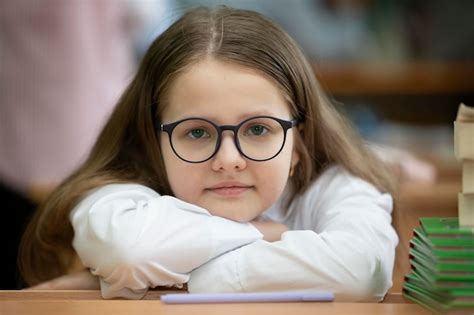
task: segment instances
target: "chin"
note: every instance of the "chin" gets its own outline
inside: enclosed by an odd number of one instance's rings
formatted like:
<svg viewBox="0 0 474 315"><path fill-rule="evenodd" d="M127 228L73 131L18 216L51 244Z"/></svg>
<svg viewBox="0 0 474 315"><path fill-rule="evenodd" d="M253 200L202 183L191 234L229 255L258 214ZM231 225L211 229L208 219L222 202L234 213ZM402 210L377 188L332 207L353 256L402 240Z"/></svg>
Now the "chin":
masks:
<svg viewBox="0 0 474 315"><path fill-rule="evenodd" d="M206 208L213 215L218 216L235 221L244 223L249 222L256 218L260 214L256 214L252 211L249 212L241 211L242 208L245 208L245 206L239 205L230 205L232 206L226 205L228 206L215 206Z"/></svg>

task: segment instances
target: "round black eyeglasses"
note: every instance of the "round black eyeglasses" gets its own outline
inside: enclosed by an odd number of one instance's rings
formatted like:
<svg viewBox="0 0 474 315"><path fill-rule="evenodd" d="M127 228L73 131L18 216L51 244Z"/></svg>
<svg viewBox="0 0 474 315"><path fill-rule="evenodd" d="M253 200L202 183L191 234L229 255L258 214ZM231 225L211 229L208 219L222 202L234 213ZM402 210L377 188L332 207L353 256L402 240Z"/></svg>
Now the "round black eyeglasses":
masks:
<svg viewBox="0 0 474 315"><path fill-rule="evenodd" d="M246 119L237 125L218 125L208 119L193 117L180 120L172 123L159 125L157 129L167 133L169 137L170 144L174 153L182 160L191 163L202 163L212 158L218 151L221 144L223 132L227 130L234 132L234 142L240 154L246 158L253 161L266 161L274 158L281 152L285 144L286 140L287 131L298 124L298 120L285 120L269 116L257 116Z"/></svg>

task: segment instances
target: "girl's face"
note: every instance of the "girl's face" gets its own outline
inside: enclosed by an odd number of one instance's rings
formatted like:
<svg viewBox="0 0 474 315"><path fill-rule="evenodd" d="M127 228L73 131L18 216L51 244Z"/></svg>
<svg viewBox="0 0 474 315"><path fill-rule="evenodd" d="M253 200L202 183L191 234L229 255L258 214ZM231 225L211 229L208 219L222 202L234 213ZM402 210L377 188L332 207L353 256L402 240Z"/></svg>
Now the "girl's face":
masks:
<svg viewBox="0 0 474 315"><path fill-rule="evenodd" d="M167 132L161 132L161 147L167 174L171 188L177 198L207 209L211 214L242 222L246 222L255 218L274 203L279 198L287 182L290 170L299 160L294 148L294 128L288 130L285 144L281 152L271 160L260 162L250 160L241 155L235 145L233 131L223 131L221 146L213 158L201 163L190 163L182 160L173 152ZM208 58L192 65L177 77L171 85L167 98L168 104L162 114L162 123L167 124L191 117L200 117L211 121L218 125L236 125L248 118L261 115L270 116L285 120L292 120L289 107L282 94L274 83L256 72L241 66ZM203 132L202 126L195 125L197 129L184 129L184 133L194 140L207 135L207 131ZM260 134L262 131L258 125L255 129L248 128L248 132Z"/></svg>

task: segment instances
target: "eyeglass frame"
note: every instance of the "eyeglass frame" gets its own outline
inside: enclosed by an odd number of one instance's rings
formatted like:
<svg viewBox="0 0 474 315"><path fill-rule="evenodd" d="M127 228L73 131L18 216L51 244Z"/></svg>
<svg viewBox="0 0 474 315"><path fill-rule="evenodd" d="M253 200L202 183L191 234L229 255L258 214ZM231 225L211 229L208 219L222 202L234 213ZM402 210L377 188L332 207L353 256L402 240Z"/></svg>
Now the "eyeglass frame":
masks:
<svg viewBox="0 0 474 315"><path fill-rule="evenodd" d="M259 116L254 116L246 119L236 125L218 125L212 121L201 117L191 117L183 119L167 124L159 124L159 130L168 134L170 146L177 157L186 162L196 164L206 162L215 156L219 150L222 142L222 133L227 130L233 131L234 137L234 143L239 153L246 158L253 161L260 162L271 160L280 154L283 149L286 142L287 131L299 124L299 119L285 120L270 116L261 115ZM276 154L269 158L263 159L255 159L248 156L242 151L238 137L238 132L241 126L242 126L249 121L258 118L266 118L275 120L280 124L284 132L282 145ZM189 120L201 120L211 124L217 131L217 137L215 151L207 158L200 161L193 161L187 160L180 156L176 151L173 144L172 137L173 130L181 123Z"/></svg>

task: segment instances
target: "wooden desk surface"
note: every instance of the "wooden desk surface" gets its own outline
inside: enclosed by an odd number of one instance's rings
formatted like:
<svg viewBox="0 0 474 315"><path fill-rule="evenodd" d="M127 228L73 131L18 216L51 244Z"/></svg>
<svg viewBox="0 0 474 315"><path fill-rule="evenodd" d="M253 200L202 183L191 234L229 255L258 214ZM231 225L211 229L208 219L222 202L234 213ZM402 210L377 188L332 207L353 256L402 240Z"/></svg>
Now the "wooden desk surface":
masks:
<svg viewBox="0 0 474 315"><path fill-rule="evenodd" d="M332 315L345 314L397 314L425 315L432 314L417 304L407 303L398 295L389 295L383 303L345 303L341 302L319 303L253 303L229 304L181 305L170 305L159 303L159 296L167 291L151 291L142 301L120 300L101 300L99 291L44 291L28 290L26 291L0 291L0 314L6 314L88 314L151 314L155 315L164 314L187 314L243 314L247 315L256 314L262 315L269 314L273 315L286 314L328 314Z"/></svg>

